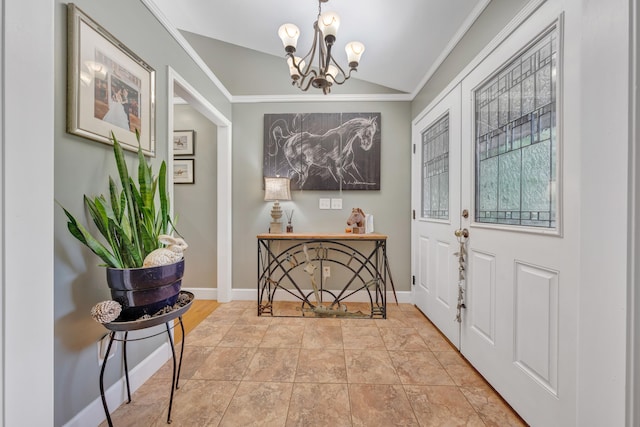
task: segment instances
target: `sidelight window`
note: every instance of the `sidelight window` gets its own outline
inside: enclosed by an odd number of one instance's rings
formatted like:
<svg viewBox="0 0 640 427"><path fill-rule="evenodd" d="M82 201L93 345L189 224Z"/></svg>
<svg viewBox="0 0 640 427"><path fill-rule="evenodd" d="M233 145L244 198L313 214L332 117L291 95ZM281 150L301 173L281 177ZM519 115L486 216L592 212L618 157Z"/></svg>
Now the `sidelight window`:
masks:
<svg viewBox="0 0 640 427"><path fill-rule="evenodd" d="M432 219L449 219L449 118L448 114L438 120L422 133L422 217Z"/></svg>

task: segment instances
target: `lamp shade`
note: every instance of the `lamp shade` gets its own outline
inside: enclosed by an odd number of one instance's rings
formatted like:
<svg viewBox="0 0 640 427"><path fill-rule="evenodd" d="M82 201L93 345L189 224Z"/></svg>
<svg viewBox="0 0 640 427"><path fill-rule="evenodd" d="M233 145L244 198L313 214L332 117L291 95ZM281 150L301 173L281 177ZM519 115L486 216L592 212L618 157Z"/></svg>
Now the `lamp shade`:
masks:
<svg viewBox="0 0 640 427"><path fill-rule="evenodd" d="M278 31L279 38L280 37L285 48L292 47L295 52L295 50L300 33L299 29L296 25L289 23L281 25Z"/></svg>
<svg viewBox="0 0 640 427"><path fill-rule="evenodd" d="M318 20L318 26L322 33L325 38L325 40L327 36L333 36L335 39L340 23L340 19L338 14L332 11L328 11L321 14Z"/></svg>
<svg viewBox="0 0 640 427"><path fill-rule="evenodd" d="M348 62L350 67L357 67L365 48L364 44L354 41L347 44L345 48L346 54L347 52Z"/></svg>
<svg viewBox="0 0 640 427"><path fill-rule="evenodd" d="M339 71L337 67L333 65L329 65L327 70L326 75L331 78L331 80L335 82L337 77L339 73Z"/></svg>
<svg viewBox="0 0 640 427"><path fill-rule="evenodd" d="M303 70L305 66L305 62L299 57L293 57L295 58L288 57L287 59L287 63L289 67L290 75L294 81L300 78L300 74L298 70L298 69ZM299 66L298 67L297 69L295 65Z"/></svg>
<svg viewBox="0 0 640 427"><path fill-rule="evenodd" d="M265 187L265 192L264 201L270 201L291 200L290 185L290 179L285 177L264 177Z"/></svg>

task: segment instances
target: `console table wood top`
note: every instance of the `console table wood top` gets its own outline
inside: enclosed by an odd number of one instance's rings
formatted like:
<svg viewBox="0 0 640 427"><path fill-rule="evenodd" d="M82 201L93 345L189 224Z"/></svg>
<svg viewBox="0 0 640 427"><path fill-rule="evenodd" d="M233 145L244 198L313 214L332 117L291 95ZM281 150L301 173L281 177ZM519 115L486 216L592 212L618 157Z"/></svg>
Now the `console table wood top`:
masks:
<svg viewBox="0 0 640 427"><path fill-rule="evenodd" d="M348 233L266 233L257 235L257 238L263 240L352 240L356 241L361 240L361 241L372 240L386 240L388 236L383 234L375 233L358 234Z"/></svg>

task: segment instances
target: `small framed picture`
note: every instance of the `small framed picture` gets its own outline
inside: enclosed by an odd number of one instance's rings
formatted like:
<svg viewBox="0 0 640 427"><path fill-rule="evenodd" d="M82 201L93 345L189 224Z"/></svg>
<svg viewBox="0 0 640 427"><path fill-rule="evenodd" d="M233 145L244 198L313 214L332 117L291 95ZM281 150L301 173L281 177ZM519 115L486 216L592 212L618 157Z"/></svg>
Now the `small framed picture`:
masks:
<svg viewBox="0 0 640 427"><path fill-rule="evenodd" d="M175 156L184 156L191 155L191 156L195 154L195 131L193 130L174 130L173 148L173 152Z"/></svg>
<svg viewBox="0 0 640 427"><path fill-rule="evenodd" d="M132 51L72 3L68 5L68 67L67 132L111 145L112 133L126 150L137 152L140 145L144 155L155 156L155 71ZM137 132L140 137L139 143L136 137Z"/></svg>
<svg viewBox="0 0 640 427"><path fill-rule="evenodd" d="M175 184L194 184L195 182L194 164L195 160L193 159L176 159L173 163L173 176Z"/></svg>

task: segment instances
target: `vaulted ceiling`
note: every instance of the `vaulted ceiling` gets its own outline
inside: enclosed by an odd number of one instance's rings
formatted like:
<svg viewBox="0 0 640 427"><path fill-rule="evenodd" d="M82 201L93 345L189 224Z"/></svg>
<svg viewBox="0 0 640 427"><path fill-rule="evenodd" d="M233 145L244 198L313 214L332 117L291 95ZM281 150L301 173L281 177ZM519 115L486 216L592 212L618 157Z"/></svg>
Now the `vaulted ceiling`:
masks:
<svg viewBox="0 0 640 427"><path fill-rule="evenodd" d="M364 43L366 48L357 71L345 85L332 87L332 93L347 94L411 94L418 91L487 5L489 0L332 0L322 4L322 11L333 10L342 18L335 48L337 60L346 68L345 44L354 40ZM273 96L303 93L291 85L282 44L276 33L280 25L288 21L300 27L301 34L298 44L298 53L306 53L310 48L313 35L312 27L318 12L318 0L271 0L267 1L245 0L222 1L202 0L152 0L171 25L178 29L232 95L266 95ZM317 90L311 89L307 93L318 94Z"/></svg>

